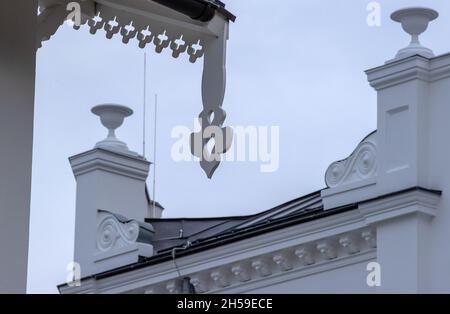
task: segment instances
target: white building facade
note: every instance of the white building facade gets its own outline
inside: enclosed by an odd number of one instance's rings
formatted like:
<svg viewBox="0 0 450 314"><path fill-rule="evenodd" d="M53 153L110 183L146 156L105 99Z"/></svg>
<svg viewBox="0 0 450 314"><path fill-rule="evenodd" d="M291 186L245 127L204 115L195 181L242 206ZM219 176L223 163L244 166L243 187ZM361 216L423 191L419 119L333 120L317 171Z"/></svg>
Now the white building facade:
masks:
<svg viewBox="0 0 450 314"><path fill-rule="evenodd" d="M70 158L77 183L75 262L80 264L81 280L59 285L60 293L337 293L450 293L450 248L447 244L450 233L450 150L447 140L450 129L450 54L435 56L431 50L420 45L419 36L438 15L434 10L422 8L409 8L395 12L392 16L412 37L411 44L383 65L366 71L369 83L378 93L377 130L365 138L348 158L331 164L325 175L327 188L284 204L265 212L253 216L203 219L161 219L162 207L155 213L147 196L145 182L149 169L149 162L123 145L113 136L97 145L94 149ZM101 118L108 116L120 126L128 109L118 106L105 106Z"/></svg>

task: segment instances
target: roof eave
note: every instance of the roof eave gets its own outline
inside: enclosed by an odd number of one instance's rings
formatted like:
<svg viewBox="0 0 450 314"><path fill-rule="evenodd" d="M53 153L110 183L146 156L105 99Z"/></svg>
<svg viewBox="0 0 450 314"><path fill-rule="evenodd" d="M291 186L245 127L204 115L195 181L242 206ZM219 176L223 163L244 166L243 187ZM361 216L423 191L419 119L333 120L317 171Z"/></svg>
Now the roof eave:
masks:
<svg viewBox="0 0 450 314"><path fill-rule="evenodd" d="M233 22L236 20L236 16L231 13L225 9L225 4L219 1L213 0L185 0L181 1L177 0L151 0L159 4L174 10L188 16L193 19L203 22L207 22L211 21L217 11L227 19Z"/></svg>

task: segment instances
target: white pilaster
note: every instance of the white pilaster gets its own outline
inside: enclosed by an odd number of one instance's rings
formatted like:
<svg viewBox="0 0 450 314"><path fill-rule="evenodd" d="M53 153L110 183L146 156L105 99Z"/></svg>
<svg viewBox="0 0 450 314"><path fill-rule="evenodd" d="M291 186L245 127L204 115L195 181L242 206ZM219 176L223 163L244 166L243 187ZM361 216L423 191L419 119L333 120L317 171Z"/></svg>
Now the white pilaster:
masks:
<svg viewBox="0 0 450 314"><path fill-rule="evenodd" d="M0 293L22 293L26 292L30 204L32 157L34 96L35 86L35 67L36 45L37 0L1 0L0 5L0 145L1 149L0 158Z"/></svg>
<svg viewBox="0 0 450 314"><path fill-rule="evenodd" d="M428 145L429 141L429 113L431 109L429 101L430 83L433 78L433 73L430 60L420 56L414 56L384 66L367 71L370 84L378 91L378 134L377 138L378 158L378 167L377 190L382 194L416 186L429 187L427 162L429 155Z"/></svg>
<svg viewBox="0 0 450 314"><path fill-rule="evenodd" d="M70 158L72 168L77 181L76 211L75 224L75 240L74 261L80 263L82 276L90 275L95 272L101 272L97 267L93 267L97 250L96 243L98 227L98 211L103 210L142 222L147 217L148 207L145 191L145 181L147 177L150 163L144 159L104 149L98 148ZM111 270L114 266L108 266Z"/></svg>
<svg viewBox="0 0 450 314"><path fill-rule="evenodd" d="M397 219L392 219L378 225L377 230L377 241L379 248L377 255L377 259L381 267L381 286L377 291L381 293L425 293L428 291L427 278L427 272L430 267L428 263L427 242L430 240L428 234L430 219L422 214L416 213Z"/></svg>
<svg viewBox="0 0 450 314"><path fill-rule="evenodd" d="M376 226L377 242L377 260L381 268L381 286L376 290L381 293L423 293L429 291L430 263L432 258L429 250L431 241L433 241L431 225L441 201L440 192L415 188L361 204L360 210L368 224Z"/></svg>
<svg viewBox="0 0 450 314"><path fill-rule="evenodd" d="M449 76L448 63L442 61L448 57L427 58L418 54L401 58L366 72L371 85L378 93L378 117L377 148L378 168L376 189L378 196L406 189L411 190L360 206L370 224L374 223L377 227L377 258L381 267L382 281L378 291L385 293L422 293L430 291L430 281L432 253L430 249L432 242L438 240L433 234L432 224L439 214L438 205L440 198L422 189L410 189L415 187L443 189L443 186L434 185L430 170L433 166L430 163L432 156L438 152L432 148L433 141L430 132L434 127L430 118L434 109L433 98L438 95L444 97L448 88L441 84ZM448 128L443 125L439 127L442 131Z"/></svg>

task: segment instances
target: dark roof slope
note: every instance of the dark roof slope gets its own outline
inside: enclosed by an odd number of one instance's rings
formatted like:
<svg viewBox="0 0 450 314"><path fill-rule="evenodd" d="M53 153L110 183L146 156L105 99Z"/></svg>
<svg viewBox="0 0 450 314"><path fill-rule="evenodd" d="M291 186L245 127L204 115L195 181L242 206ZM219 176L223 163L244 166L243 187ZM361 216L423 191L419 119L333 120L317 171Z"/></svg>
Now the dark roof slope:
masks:
<svg viewBox="0 0 450 314"><path fill-rule="evenodd" d="M204 22L208 22L213 18L216 11L220 13L228 19L234 22L236 18L234 15L225 9L225 4L218 0L151 0L160 4L179 12L190 17L195 20L198 20Z"/></svg>
<svg viewBox="0 0 450 314"><path fill-rule="evenodd" d="M159 254L177 247L185 246L188 242L191 245L205 241L218 238L252 229L293 216L305 216L317 214L323 212L323 207L321 199L320 191L318 191L278 206L274 208L254 215L235 217L205 218L156 219L148 219L145 221L154 227L155 233L152 243L155 249Z"/></svg>
<svg viewBox="0 0 450 314"><path fill-rule="evenodd" d="M146 222L152 225L156 231L157 236L153 239L152 244L157 252L169 250L172 248L185 245L188 241L192 243L194 241L211 237L230 229L245 221L246 217L228 217L226 218L217 218L181 219L147 219Z"/></svg>

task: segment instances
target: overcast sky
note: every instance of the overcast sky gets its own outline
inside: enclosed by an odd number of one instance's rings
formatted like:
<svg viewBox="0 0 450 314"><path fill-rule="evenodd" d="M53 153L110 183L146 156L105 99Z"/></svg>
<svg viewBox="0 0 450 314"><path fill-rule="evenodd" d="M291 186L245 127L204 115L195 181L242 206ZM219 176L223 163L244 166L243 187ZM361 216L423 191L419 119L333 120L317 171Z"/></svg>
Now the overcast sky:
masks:
<svg viewBox="0 0 450 314"><path fill-rule="evenodd" d="M171 148L176 140L171 137L172 129L178 125L193 127L193 122L202 109L201 96L202 59L191 65L184 54L178 59L172 58L169 50L157 55L150 44L146 49L148 57L148 158L152 161L152 94L159 93L156 199L165 207L164 217L191 217L245 215L259 212L325 187L324 174L330 163L348 156L364 136L376 129L376 94L367 82L364 70L381 65L410 41L399 25L389 20L391 11L405 6L418 5L430 6L442 14L431 26L421 41L439 54L449 51L450 3L443 1L384 0L380 2L382 10L381 27L369 27L366 22L368 0L289 0L281 1L259 0L226 0L227 8L237 16L236 23L231 25L227 64L228 77L224 108L228 114L225 126L278 126L280 130L280 156L278 172L261 173L259 162L223 162L212 180L208 180L197 162L175 162L171 157ZM135 115L128 119L116 134L133 150L142 152L142 130L143 50L138 48L136 39L125 46L118 36L108 41L101 30L93 37L84 26L79 32L65 25L38 51L37 68L31 226L30 237L29 292L56 292L56 285L66 281L66 267L73 257L73 243L75 200L75 181L67 157L90 149L107 134L97 118L90 113L90 108L97 104L113 102L126 105L134 109ZM148 182L151 187L151 174Z"/></svg>

